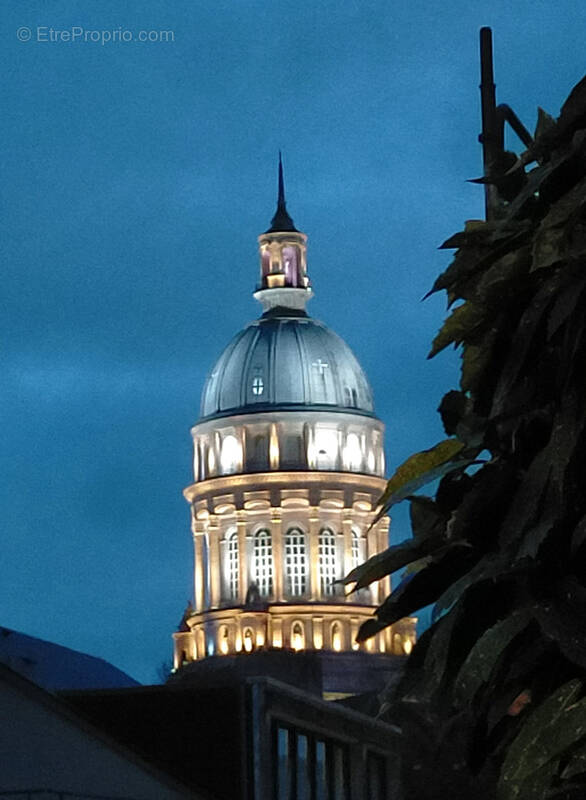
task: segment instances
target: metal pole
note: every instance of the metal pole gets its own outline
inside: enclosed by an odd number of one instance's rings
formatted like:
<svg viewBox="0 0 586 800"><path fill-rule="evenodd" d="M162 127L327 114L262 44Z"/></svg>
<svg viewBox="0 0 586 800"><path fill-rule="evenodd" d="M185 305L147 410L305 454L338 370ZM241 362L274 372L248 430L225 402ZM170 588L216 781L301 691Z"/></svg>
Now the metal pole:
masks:
<svg viewBox="0 0 586 800"><path fill-rule="evenodd" d="M489 175L498 155L503 149L504 145L502 127L498 125L493 67L492 32L488 26L480 29L481 95L482 123L482 132L479 138L483 148L483 155L484 177ZM493 219L498 202L497 188L489 184L485 184L485 215L487 220Z"/></svg>

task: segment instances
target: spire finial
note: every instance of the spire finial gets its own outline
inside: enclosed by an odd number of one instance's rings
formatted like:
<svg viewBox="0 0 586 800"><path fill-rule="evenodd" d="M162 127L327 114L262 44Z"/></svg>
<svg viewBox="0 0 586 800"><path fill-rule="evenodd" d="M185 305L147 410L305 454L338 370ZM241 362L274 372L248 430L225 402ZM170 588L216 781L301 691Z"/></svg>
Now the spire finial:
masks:
<svg viewBox="0 0 586 800"><path fill-rule="evenodd" d="M286 205L285 200L284 180L283 175L282 154L280 149L279 152L278 180L278 208L282 207L284 210Z"/></svg>
<svg viewBox="0 0 586 800"><path fill-rule="evenodd" d="M271 226L266 233L277 232L296 232L297 230L286 208L282 156L281 150L279 150L278 177L278 189L277 208L274 216L271 222Z"/></svg>

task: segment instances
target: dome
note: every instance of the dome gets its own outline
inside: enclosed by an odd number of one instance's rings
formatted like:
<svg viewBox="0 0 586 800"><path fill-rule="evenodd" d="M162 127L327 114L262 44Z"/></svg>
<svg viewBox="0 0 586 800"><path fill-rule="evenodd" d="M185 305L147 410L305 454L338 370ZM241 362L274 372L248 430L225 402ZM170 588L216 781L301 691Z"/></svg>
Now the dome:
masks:
<svg viewBox="0 0 586 800"><path fill-rule="evenodd" d="M341 338L322 323L307 316L305 312L282 308L271 310L239 332L221 354L206 382L202 395L201 419L275 410L316 409L348 411L374 416L372 393L367 379L354 354Z"/></svg>

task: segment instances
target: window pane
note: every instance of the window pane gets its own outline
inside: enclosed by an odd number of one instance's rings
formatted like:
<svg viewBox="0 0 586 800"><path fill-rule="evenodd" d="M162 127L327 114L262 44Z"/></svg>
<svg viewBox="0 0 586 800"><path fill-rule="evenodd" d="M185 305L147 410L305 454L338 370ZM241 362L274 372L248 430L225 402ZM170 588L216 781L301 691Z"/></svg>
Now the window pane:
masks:
<svg viewBox="0 0 586 800"><path fill-rule="evenodd" d="M347 800L347 788L344 771L344 753L342 748L338 746L333 746L332 750L333 760L333 771L334 785L333 800Z"/></svg>
<svg viewBox="0 0 586 800"><path fill-rule="evenodd" d="M310 800L310 784L308 770L308 741L305 735L300 734L297 738L297 796L296 800Z"/></svg>
<svg viewBox="0 0 586 800"><path fill-rule="evenodd" d="M297 528L288 529L285 539L285 567L287 586L287 593L291 596L299 596L304 594L306 590L306 582L307 578L306 571L305 536L303 532Z"/></svg>
<svg viewBox="0 0 586 800"><path fill-rule="evenodd" d="M319 557L320 585L322 596L330 596L335 594L335 588L333 583L336 578L336 546L335 535L330 528L325 528L320 531L318 547Z"/></svg>
<svg viewBox="0 0 586 800"><path fill-rule="evenodd" d="M255 576L256 581L261 597L267 597L271 595L273 590L273 573L272 550L272 542L270 532L264 529L258 531L254 540L254 554Z"/></svg>
<svg viewBox="0 0 586 800"><path fill-rule="evenodd" d="M316 800L328 800L327 795L326 768L326 749L324 741L316 741L316 748L315 766L316 774Z"/></svg>
<svg viewBox="0 0 586 800"><path fill-rule="evenodd" d="M378 755L369 752L367 762L368 797L374 800L386 800L386 766L384 758Z"/></svg>
<svg viewBox="0 0 586 800"><path fill-rule="evenodd" d="M229 584L229 599L237 599L239 592L239 561L238 540L237 533L233 533L228 541Z"/></svg>
<svg viewBox="0 0 586 800"><path fill-rule="evenodd" d="M290 773L289 750L289 733L286 729L278 728L277 737L277 782L276 780L277 798L280 800L289 800L290 796Z"/></svg>

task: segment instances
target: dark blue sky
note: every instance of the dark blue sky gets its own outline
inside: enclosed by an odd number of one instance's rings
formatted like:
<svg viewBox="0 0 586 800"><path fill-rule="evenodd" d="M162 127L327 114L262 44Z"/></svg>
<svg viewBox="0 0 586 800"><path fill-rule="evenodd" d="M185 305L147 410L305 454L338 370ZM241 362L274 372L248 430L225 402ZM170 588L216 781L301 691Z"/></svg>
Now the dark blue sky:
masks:
<svg viewBox="0 0 586 800"><path fill-rule="evenodd" d="M482 189L464 182L480 174L478 67L478 28L494 27L498 100L511 104L528 127L533 128L538 104L555 115L570 89L583 76L586 11L582 2L491 2L489 12L480 3L280 1L4 2L2 8L3 207L0 336L1 499L0 624L105 657L143 681L154 680L157 667L171 655L170 635L191 592L192 554L188 508L180 492L191 480L190 426L196 421L204 375L233 334L260 311L250 294L257 279L256 236L267 227L275 205L277 150L283 148L289 209L298 227L309 235L309 271L316 295L309 310L347 339L371 379L379 416L386 422L390 467L443 436L435 410L443 393L457 384L458 357L450 352L428 363L424 357L445 313L444 297L419 302L451 257L436 247L468 219L482 217ZM174 31L171 42L40 41L50 29L107 32ZM406 536L404 513L396 513L395 539ZM30 27L31 40L19 42L16 30Z"/></svg>

